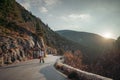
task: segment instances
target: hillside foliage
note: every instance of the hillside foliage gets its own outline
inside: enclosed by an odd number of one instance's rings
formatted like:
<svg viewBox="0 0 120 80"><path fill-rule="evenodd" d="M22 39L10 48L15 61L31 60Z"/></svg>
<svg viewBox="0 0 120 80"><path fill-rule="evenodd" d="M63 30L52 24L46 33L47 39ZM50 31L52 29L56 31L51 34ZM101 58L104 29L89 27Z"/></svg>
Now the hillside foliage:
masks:
<svg viewBox="0 0 120 80"><path fill-rule="evenodd" d="M44 43L44 47L46 51L46 53L61 54L68 50L75 50L79 48L80 47L82 47L76 43L73 42L62 37L58 34L49 28L48 24L44 24L41 19L35 16L30 12L28 11L14 0L1 0L0 3L0 58L2 62L2 63L9 64L15 62L23 61L29 59L36 58L36 55L35 50L37 50L36 47L42 48Z"/></svg>
<svg viewBox="0 0 120 80"><path fill-rule="evenodd" d="M104 54L97 59L93 62L89 64L88 64L83 61L84 59L83 60L82 56L80 52L78 52L77 51L78 55L74 55L76 54L76 52L74 53L66 53L64 54L65 58L65 63L76 68L90 72L101 75L106 77L113 78L115 80L120 80L120 76L118 75L120 75L119 70L120 72L120 50L119 52L120 48L120 36L115 42L111 49L109 50Z"/></svg>

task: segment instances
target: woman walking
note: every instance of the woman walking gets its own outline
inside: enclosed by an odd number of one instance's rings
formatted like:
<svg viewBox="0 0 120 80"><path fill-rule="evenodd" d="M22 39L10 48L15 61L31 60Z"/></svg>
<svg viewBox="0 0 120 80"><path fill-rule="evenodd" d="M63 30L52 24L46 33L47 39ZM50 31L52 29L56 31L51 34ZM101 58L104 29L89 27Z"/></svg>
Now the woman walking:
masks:
<svg viewBox="0 0 120 80"><path fill-rule="evenodd" d="M41 49L40 52L39 56L40 60L40 63L44 62L42 63L46 62L44 60L44 53L45 55L44 49Z"/></svg>

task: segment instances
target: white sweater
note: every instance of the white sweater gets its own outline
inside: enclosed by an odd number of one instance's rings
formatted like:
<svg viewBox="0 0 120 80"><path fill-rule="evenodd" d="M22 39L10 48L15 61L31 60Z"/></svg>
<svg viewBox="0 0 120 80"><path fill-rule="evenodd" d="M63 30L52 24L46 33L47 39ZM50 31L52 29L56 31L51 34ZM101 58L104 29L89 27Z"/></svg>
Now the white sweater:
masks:
<svg viewBox="0 0 120 80"><path fill-rule="evenodd" d="M40 56L44 56L44 51L40 51L39 54Z"/></svg>

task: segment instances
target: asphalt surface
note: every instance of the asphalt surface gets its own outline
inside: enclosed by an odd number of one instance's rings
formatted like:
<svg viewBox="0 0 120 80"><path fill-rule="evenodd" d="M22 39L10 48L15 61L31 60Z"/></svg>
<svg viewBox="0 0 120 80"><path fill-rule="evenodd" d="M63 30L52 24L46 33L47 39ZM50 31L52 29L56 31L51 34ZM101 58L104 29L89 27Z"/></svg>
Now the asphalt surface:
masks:
<svg viewBox="0 0 120 80"><path fill-rule="evenodd" d="M56 70L53 66L54 62L55 64L56 59L57 59L60 57L49 55L45 58L45 63L39 63L39 60L37 59L27 61L15 64L10 65L8 66L0 67L0 80L67 80L66 76L65 76Z"/></svg>

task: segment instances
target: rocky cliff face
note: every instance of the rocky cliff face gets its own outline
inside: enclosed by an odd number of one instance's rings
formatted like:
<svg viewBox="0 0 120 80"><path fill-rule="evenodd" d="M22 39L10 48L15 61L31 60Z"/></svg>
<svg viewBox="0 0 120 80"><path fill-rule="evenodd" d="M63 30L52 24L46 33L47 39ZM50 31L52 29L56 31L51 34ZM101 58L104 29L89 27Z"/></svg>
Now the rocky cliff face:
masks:
<svg viewBox="0 0 120 80"><path fill-rule="evenodd" d="M17 3L16 4L15 0L1 0L0 7L0 60L1 64L10 64L10 63L22 61L33 58L33 50L32 50L35 46L36 41L35 38L37 37L35 33L35 28L32 27L34 27L32 21L29 21L25 22L25 20L29 15L30 17L30 13L28 12L26 10ZM23 15L27 15L27 12L28 14L28 16L23 17ZM26 12L26 14L23 13Z"/></svg>
<svg viewBox="0 0 120 80"><path fill-rule="evenodd" d="M11 32L11 30L9 34L9 29L7 29L3 28L3 31L1 31L0 38L0 53L2 60L3 58L3 63L7 63L6 64L15 62L22 61L33 58L33 50L35 46L35 45L39 46L39 44L34 44L36 43L35 36L26 34L20 34L17 32L13 32L15 31ZM4 29L7 30L8 30L8 33L4 33L4 31L3 33Z"/></svg>

